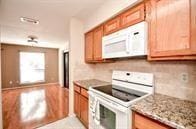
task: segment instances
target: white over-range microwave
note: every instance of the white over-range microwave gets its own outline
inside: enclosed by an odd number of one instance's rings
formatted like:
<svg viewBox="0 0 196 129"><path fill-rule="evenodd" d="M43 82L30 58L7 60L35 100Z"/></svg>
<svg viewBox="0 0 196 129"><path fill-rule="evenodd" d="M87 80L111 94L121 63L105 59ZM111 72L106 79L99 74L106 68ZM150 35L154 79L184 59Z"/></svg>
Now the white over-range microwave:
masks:
<svg viewBox="0 0 196 129"><path fill-rule="evenodd" d="M108 58L117 58L130 57L139 56L143 56L147 54L147 23L145 22L141 22L139 23L134 25L119 31L109 35L103 37L102 40L102 54L103 58L107 59Z"/></svg>

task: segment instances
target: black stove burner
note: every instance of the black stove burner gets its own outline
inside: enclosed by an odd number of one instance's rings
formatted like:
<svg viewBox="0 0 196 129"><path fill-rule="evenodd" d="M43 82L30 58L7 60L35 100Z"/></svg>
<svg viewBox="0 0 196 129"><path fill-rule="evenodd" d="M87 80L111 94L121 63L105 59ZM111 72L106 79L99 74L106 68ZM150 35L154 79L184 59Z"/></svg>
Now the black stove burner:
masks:
<svg viewBox="0 0 196 129"><path fill-rule="evenodd" d="M142 96L146 94L147 93L140 92L135 90L129 89L128 89L121 87L113 85L107 85L105 86L93 87L93 89L100 91L104 93L112 96L121 100L125 102L128 102Z"/></svg>

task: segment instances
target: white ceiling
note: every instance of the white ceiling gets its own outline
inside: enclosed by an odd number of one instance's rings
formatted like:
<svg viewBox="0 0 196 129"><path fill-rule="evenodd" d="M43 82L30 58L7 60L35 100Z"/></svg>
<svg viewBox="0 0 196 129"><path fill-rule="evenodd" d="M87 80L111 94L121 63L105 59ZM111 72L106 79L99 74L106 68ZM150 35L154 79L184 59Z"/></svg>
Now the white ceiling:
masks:
<svg viewBox="0 0 196 129"><path fill-rule="evenodd" d="M99 7L105 0L1 0L0 12L1 34L1 42L12 43L23 44L27 44L27 37L30 35L34 35L38 37L39 42L42 46L47 45L60 45L64 44L68 41L69 27L69 21L72 16L76 17L83 18L88 15L95 9ZM41 24L35 25L27 23L23 23L20 21L20 17L27 17L39 20Z"/></svg>

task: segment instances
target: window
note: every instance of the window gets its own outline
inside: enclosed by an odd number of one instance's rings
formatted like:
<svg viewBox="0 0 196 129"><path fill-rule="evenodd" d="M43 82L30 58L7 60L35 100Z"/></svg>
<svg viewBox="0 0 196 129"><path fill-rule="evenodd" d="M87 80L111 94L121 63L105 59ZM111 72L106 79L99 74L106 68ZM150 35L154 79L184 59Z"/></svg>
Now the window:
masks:
<svg viewBox="0 0 196 129"><path fill-rule="evenodd" d="M45 80L45 55L44 53L28 52L20 52L20 83L23 84L33 83L40 82L44 82Z"/></svg>

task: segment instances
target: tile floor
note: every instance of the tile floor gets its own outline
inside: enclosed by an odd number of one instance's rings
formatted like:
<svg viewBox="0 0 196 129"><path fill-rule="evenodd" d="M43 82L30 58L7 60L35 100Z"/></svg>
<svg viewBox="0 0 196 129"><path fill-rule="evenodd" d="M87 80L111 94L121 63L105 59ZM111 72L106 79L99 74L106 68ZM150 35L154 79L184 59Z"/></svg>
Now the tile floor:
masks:
<svg viewBox="0 0 196 129"><path fill-rule="evenodd" d="M62 119L47 125L37 128L38 129L86 129L79 120L75 117L69 117Z"/></svg>

